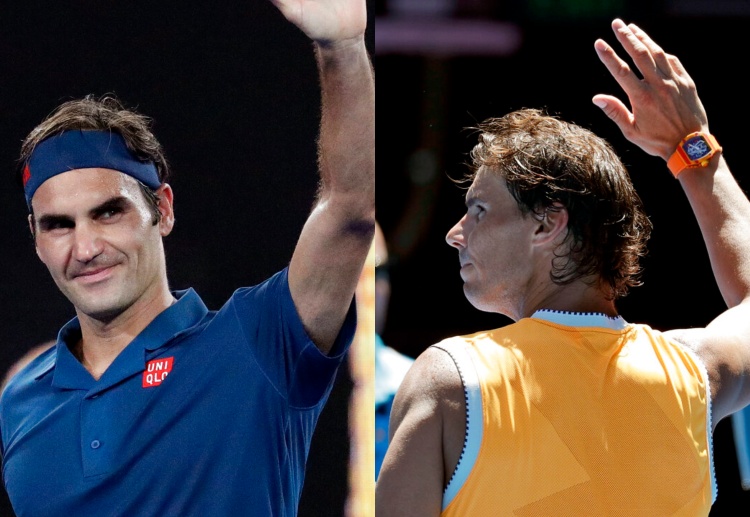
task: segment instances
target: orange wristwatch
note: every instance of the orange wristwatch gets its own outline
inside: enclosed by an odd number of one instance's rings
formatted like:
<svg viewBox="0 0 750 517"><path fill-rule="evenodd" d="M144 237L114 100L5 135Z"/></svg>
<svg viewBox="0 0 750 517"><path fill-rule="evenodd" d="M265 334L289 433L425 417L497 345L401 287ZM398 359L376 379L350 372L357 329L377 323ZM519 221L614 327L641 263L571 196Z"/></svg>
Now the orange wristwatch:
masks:
<svg viewBox="0 0 750 517"><path fill-rule="evenodd" d="M713 156L723 150L713 135L701 132L694 132L682 139L675 151L669 159L667 163L668 168L676 178L680 172L687 168L705 167Z"/></svg>

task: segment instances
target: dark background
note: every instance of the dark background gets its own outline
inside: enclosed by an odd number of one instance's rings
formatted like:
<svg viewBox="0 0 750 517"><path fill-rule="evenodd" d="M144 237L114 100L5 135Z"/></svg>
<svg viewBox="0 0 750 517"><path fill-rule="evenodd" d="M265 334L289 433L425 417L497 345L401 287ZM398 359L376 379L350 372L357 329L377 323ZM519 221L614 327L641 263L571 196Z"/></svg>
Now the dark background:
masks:
<svg viewBox="0 0 750 517"><path fill-rule="evenodd" d="M746 156L748 107L746 78L750 2L706 1L662 1L528 0L521 2L474 0L439 0L423 3L406 0L383 0L376 3L377 135L377 214L391 248L393 292L384 337L386 343L414 358L429 345L445 337L508 324L505 317L479 312L464 299L456 252L444 242L445 235L464 213L463 192L447 179L462 176L474 140L467 128L484 119L524 107L546 108L549 112L593 130L613 144L627 166L655 227L645 265L644 285L617 304L626 321L647 323L660 330L706 325L725 308L714 281L699 230L682 190L660 159L647 155L624 139L617 128L590 100L597 92L614 94L625 100L621 90L597 58L593 45L596 38L604 38L623 55L609 25L616 16L644 28L666 51L677 55L693 78L709 115L711 130L723 146L727 160L743 188L750 187ZM713 438L718 496L710 516L748 515L750 494L741 489L730 418L719 423ZM481 36L490 22L489 36Z"/></svg>
<svg viewBox="0 0 750 517"><path fill-rule="evenodd" d="M315 141L319 119L319 86L311 42L267 0L208 2L73 0L49 2L36 1L4 2L0 14L0 273L3 282L0 291L0 367L4 370L34 345L55 337L58 328L75 315L71 305L59 292L35 254L27 226L25 201L13 180L20 143L27 133L61 102L89 94L115 93L125 104L155 119L154 133L162 143L174 171L170 182L175 192L176 227L165 243L170 284L173 289L195 288L209 308L218 309L237 287L256 284L288 264L298 235L309 212L317 184ZM352 383L347 367L343 367L315 435L300 511L301 516L343 515L347 486L348 439L347 406ZM374 26L370 23L367 43L374 48ZM12 516L6 501L2 501L0 516Z"/></svg>

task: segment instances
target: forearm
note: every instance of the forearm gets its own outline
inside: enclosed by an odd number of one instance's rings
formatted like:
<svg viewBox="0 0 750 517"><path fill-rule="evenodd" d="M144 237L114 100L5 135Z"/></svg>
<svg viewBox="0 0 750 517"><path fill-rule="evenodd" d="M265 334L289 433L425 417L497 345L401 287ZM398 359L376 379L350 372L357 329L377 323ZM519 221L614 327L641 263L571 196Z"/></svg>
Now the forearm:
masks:
<svg viewBox="0 0 750 517"><path fill-rule="evenodd" d="M708 167L701 169L686 169L679 175L679 179L694 212L703 236L717 283L724 299L729 307L734 307L750 296L750 203L732 175L723 157L713 159Z"/></svg>
<svg viewBox="0 0 750 517"><path fill-rule="evenodd" d="M316 56L320 75L321 91L321 120L318 146L321 183L320 198L324 200L337 195L342 199L351 201L352 215L374 217L375 183L374 177L375 159L375 92L373 71L363 38L358 38L329 45L316 44Z"/></svg>

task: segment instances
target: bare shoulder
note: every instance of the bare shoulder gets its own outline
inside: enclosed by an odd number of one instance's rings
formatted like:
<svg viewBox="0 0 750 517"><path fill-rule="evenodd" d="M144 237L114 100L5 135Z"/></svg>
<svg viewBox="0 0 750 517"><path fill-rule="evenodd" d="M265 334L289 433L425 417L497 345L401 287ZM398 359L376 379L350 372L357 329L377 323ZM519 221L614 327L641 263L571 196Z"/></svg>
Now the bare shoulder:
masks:
<svg viewBox="0 0 750 517"><path fill-rule="evenodd" d="M664 332L663 335L671 341L677 343L684 348L692 352L700 361L706 369L713 389L717 386L720 379L719 373L721 369L721 354L718 349L719 341L709 332L704 328L691 328L689 329L676 329Z"/></svg>
<svg viewBox="0 0 750 517"><path fill-rule="evenodd" d="M393 416L393 421L398 422L406 411L418 409L432 413L432 417L438 417L445 411L451 408L464 403L464 394L463 385L457 367L450 354L438 346L430 346L418 356L402 382L394 401Z"/></svg>
<svg viewBox="0 0 750 517"><path fill-rule="evenodd" d="M463 449L466 427L466 398L463 382L458 368L452 356L441 344L429 347L418 357L405 379L394 401L391 433L408 432L411 425L424 426L425 430L436 433L440 438L439 444L433 444L440 449L441 469L443 475L442 484L445 485L458 464Z"/></svg>
<svg viewBox="0 0 750 517"><path fill-rule="evenodd" d="M417 515L424 516L438 516L441 510L443 489L458 460L463 443L465 424L465 403L463 386L458 369L449 353L433 345L419 355L403 380L394 400L389 428L391 439L376 485L376 505L379 515L394 517Z"/></svg>
<svg viewBox="0 0 750 517"><path fill-rule="evenodd" d="M695 353L707 368L712 381L718 381L723 370L741 369L747 364L750 357L747 346L748 342L745 331L750 330L745 321L745 316L730 309L718 317L705 327L698 327L686 329L677 329L664 332L664 336L678 343ZM742 315L742 319L737 318Z"/></svg>
<svg viewBox="0 0 750 517"><path fill-rule="evenodd" d="M718 317L704 328L677 329L663 333L666 337L693 351L706 368L708 376L712 401L712 409L714 426L722 419L750 403L750 383L744 381L750 373L750 345L748 319L748 314L738 310L730 309Z"/></svg>

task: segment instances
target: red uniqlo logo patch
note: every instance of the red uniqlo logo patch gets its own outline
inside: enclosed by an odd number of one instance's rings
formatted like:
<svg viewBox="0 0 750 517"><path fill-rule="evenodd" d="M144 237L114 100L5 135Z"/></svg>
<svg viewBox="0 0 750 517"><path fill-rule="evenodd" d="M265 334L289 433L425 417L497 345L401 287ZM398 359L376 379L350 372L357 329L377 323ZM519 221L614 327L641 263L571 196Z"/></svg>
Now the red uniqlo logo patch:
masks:
<svg viewBox="0 0 750 517"><path fill-rule="evenodd" d="M171 371L173 366L174 357L169 357L167 358L156 359L148 362L142 377L142 387L145 388L157 386L161 384Z"/></svg>

